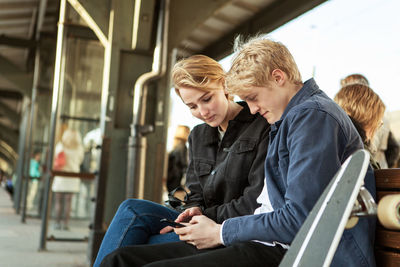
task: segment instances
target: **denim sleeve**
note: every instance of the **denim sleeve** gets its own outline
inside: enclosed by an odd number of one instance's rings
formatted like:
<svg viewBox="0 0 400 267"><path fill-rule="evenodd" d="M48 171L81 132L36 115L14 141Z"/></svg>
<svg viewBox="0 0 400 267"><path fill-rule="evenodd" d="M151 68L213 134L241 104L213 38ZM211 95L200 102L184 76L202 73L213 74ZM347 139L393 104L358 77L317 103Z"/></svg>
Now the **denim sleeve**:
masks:
<svg viewBox="0 0 400 267"><path fill-rule="evenodd" d="M222 235L225 246L240 241L257 240L269 242L276 241L286 244L290 244L318 198L341 165L342 159L347 142L345 135L338 122L330 115L322 111L313 109L299 111L289 116L283 121L278 134L275 138L275 142L279 142L276 152L279 156L273 160L273 170L266 168L266 176L269 195L270 199L281 198L283 203L279 206L275 206L273 212L255 215L232 218L225 221ZM277 188L273 185L279 182L284 184L284 188ZM267 158L268 162L270 155L270 150Z"/></svg>

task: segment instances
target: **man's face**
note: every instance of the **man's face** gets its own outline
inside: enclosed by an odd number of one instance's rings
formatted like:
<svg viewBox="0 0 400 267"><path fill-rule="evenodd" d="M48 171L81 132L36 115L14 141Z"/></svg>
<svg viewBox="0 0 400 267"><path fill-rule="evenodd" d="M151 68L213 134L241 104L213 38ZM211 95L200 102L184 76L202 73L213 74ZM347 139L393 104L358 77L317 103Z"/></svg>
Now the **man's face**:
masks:
<svg viewBox="0 0 400 267"><path fill-rule="evenodd" d="M262 87L257 87L255 86L238 95L242 99L247 102L248 105L252 114L258 113L266 119L268 123L272 124L279 120L283 113L291 98L286 89L278 86L273 81L267 85Z"/></svg>

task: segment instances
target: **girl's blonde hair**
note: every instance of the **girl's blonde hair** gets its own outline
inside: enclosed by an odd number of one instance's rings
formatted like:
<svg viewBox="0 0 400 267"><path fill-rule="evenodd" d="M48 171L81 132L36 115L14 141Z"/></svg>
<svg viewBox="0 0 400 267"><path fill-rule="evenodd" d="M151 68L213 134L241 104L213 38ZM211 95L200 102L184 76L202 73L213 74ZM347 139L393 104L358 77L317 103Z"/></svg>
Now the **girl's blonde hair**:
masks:
<svg viewBox="0 0 400 267"><path fill-rule="evenodd" d="M82 139L80 133L76 130L70 129L66 129L63 134L62 137L61 141L64 147L66 148L75 149L81 146L82 146Z"/></svg>
<svg viewBox="0 0 400 267"><path fill-rule="evenodd" d="M361 84L351 84L344 87L338 92L334 98L335 102L344 109L347 114L359 123L361 127L365 130L370 128L373 136L376 131L379 127L382 121L386 107L378 95L369 87L365 85Z"/></svg>
<svg viewBox="0 0 400 267"><path fill-rule="evenodd" d="M173 68L171 73L172 77L172 81L174 85L176 93L180 96L179 89L185 88L191 88L200 90L205 91L209 91L221 89L221 87L215 86L216 83L225 86L225 80L226 74L222 67L218 62L211 58L207 56L203 55L194 55L190 57L182 60L181 60L175 64ZM234 98L229 96L228 95L228 99L232 100Z"/></svg>
<svg viewBox="0 0 400 267"><path fill-rule="evenodd" d="M352 84L362 84L368 86L369 86L369 82L366 77L360 74L355 73L347 76L343 79L340 82L341 87L343 87Z"/></svg>
<svg viewBox="0 0 400 267"><path fill-rule="evenodd" d="M238 94L254 86L266 86L272 79L271 75L273 70L278 69L282 70L288 77L288 80L296 84L302 84L301 75L293 57L288 49L282 43L273 41L268 39L260 39L259 37L255 37L244 43L239 37L235 41L235 51L237 55L234 60L231 68L227 75L226 82L228 91L233 94Z"/></svg>

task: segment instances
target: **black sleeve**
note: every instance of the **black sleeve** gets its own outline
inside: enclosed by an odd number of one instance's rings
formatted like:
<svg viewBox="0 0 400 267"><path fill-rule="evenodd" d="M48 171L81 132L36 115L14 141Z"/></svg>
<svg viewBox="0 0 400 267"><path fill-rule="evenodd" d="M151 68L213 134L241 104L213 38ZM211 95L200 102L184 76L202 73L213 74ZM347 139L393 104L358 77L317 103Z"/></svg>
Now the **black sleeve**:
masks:
<svg viewBox="0 0 400 267"><path fill-rule="evenodd" d="M218 223L222 223L224 220L235 217L253 213L256 208L260 206L257 200L263 188L264 182L264 164L268 148L269 138L269 131L266 131L260 140L257 146L257 153L254 159L251 167L247 175L248 183L247 187L244 189L243 194L239 197L221 205L217 205L208 207L204 210L204 214Z"/></svg>
<svg viewBox="0 0 400 267"><path fill-rule="evenodd" d="M394 167L399 157L400 149L399 145L397 141L393 135L391 131L389 133L388 139L387 148L385 151L385 155L388 165L389 169L390 168Z"/></svg>
<svg viewBox="0 0 400 267"><path fill-rule="evenodd" d="M192 145L193 140L192 139L192 135L190 135L188 140L189 146L189 162L188 167L186 173L186 185L188 188L190 192L187 197L186 202L188 205L189 203L192 208L194 206L203 207L204 205L203 190L198 178L194 170L193 156Z"/></svg>

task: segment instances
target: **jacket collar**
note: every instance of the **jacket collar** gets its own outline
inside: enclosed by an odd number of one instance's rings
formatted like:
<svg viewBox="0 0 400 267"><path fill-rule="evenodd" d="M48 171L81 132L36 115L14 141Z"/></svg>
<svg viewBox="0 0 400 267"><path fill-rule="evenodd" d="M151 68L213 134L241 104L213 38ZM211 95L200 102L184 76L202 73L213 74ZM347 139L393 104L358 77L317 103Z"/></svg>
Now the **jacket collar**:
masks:
<svg viewBox="0 0 400 267"><path fill-rule="evenodd" d="M238 102L236 102L244 108L240 111L236 117L231 120L228 124L228 128L229 128L238 123L244 123L253 121L256 117L257 116L252 115L248 106L246 102L242 101ZM217 143L219 142L218 130L217 127L212 127L206 124L204 131L205 136L208 137L206 141L205 142L206 145Z"/></svg>
<svg viewBox="0 0 400 267"><path fill-rule="evenodd" d="M320 91L319 87L318 86L313 78L312 78L304 82L303 86L293 97L290 101L285 109L285 110L280 119L271 126L271 130L275 130L279 128L280 125L285 118L286 116L292 108L296 106L310 98L311 96Z"/></svg>

